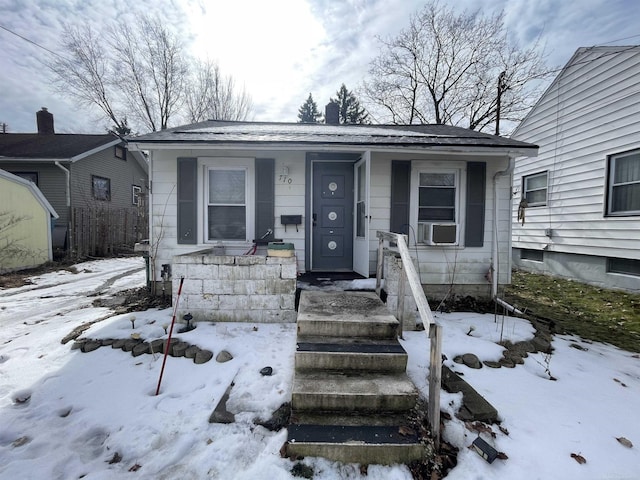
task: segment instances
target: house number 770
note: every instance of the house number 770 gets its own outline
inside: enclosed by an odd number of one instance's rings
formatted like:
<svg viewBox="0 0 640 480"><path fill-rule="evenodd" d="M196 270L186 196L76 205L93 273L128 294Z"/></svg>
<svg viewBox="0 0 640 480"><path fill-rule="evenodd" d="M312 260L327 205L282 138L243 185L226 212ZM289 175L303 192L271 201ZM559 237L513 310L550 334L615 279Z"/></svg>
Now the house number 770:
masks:
<svg viewBox="0 0 640 480"><path fill-rule="evenodd" d="M287 175L279 175L279 181L283 183L287 183L290 184L292 183L292 179Z"/></svg>

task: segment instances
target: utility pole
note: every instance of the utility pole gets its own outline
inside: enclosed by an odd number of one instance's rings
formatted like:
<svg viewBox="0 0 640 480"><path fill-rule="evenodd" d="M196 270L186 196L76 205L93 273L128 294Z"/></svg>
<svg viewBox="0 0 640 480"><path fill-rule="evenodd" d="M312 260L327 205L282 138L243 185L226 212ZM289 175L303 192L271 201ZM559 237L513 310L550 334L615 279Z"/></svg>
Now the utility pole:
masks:
<svg viewBox="0 0 640 480"><path fill-rule="evenodd" d="M502 92L506 90L507 88L505 77L506 77L506 71L502 71L498 78L497 91L497 95L496 118L496 126L495 135L499 136L500 124L501 104L501 100Z"/></svg>

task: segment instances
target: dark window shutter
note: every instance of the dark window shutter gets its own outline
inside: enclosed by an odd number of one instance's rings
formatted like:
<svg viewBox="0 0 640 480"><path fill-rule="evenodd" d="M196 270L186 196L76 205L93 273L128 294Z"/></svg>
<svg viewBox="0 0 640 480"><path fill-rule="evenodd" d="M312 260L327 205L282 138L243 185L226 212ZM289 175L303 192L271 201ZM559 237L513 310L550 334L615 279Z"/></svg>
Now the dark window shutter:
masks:
<svg viewBox="0 0 640 480"><path fill-rule="evenodd" d="M484 238L485 214L486 178L486 162L467 162L467 169L466 213L465 224L465 247L482 247Z"/></svg>
<svg viewBox="0 0 640 480"><path fill-rule="evenodd" d="M397 161L393 160L391 166L391 197L390 230L391 232L407 234L409 230L409 215L410 187L411 161Z"/></svg>
<svg viewBox="0 0 640 480"><path fill-rule="evenodd" d="M273 240L274 222L275 215L274 211L275 199L275 163L274 159L258 158L255 161L255 234L256 240L266 241ZM268 230L272 230L270 234L261 240L261 238Z"/></svg>
<svg viewBox="0 0 640 480"><path fill-rule="evenodd" d="M197 244L197 158L177 158L177 244Z"/></svg>

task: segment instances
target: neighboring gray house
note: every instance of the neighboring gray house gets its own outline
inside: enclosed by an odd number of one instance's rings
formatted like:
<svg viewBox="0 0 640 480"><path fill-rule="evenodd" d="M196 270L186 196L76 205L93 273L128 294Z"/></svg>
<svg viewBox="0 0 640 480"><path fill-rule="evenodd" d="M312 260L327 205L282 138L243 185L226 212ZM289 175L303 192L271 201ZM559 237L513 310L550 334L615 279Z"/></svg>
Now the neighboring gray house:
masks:
<svg viewBox="0 0 640 480"><path fill-rule="evenodd" d="M55 223L53 239L55 248L82 254L98 255L125 244L132 248L135 242L148 236L146 196L148 181L148 166L145 156L139 152L128 152L126 141L114 134L91 135L83 134L55 134L52 114L44 108L37 113L38 133L10 133L0 134L0 168L35 183L60 217Z"/></svg>
<svg viewBox="0 0 640 480"><path fill-rule="evenodd" d="M525 270L548 273L607 287L640 291L640 46L580 47L527 116L512 134L512 138L537 144L541 148L537 159L517 159L514 173L513 226L514 265Z"/></svg>
<svg viewBox="0 0 640 480"><path fill-rule="evenodd" d="M510 176L514 158L537 154L535 145L446 125L351 125L209 121L131 138L130 149L149 151L152 191L149 198L152 213L150 243L153 281L160 282L161 272L187 254L224 249L227 255L242 255L251 249L254 240L274 238L293 245L298 272L348 271L368 276L376 271L377 230L409 234L409 245L418 265L428 298L442 298L446 293L491 296L493 288L486 275L494 265L496 284L509 284L511 267ZM221 285L199 281L198 291L206 299L216 296ZM203 276L206 268L189 267L186 271Z"/></svg>

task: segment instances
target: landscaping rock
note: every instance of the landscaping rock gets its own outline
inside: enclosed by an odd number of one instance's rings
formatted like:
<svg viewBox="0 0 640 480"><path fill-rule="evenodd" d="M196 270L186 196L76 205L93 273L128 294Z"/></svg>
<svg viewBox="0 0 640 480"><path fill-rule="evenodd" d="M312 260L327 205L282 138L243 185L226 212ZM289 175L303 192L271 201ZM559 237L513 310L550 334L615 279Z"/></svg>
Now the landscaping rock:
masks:
<svg viewBox="0 0 640 480"><path fill-rule="evenodd" d="M81 351L85 353L91 352L96 350L102 346L101 342L99 341L95 341L91 340L86 342L81 346Z"/></svg>
<svg viewBox="0 0 640 480"><path fill-rule="evenodd" d="M492 361L483 361L483 364L491 368L501 368L502 365L498 362Z"/></svg>
<svg viewBox="0 0 640 480"><path fill-rule="evenodd" d="M80 341L77 341L72 344L71 349L72 350L74 350L81 349L85 342L84 340Z"/></svg>
<svg viewBox="0 0 640 480"><path fill-rule="evenodd" d="M194 363L197 364L202 364L207 362L213 358L213 352L212 352L208 350L199 350L196 355L194 359Z"/></svg>
<svg viewBox="0 0 640 480"><path fill-rule="evenodd" d="M188 343L184 342L179 342L171 346L172 348L170 352L170 355L174 357L180 357L184 356L185 352L190 345Z"/></svg>
<svg viewBox="0 0 640 480"><path fill-rule="evenodd" d="M508 351L503 354L504 358L510 361L515 364L524 364L524 360L520 352L510 351Z"/></svg>
<svg viewBox="0 0 640 480"><path fill-rule="evenodd" d="M510 368L515 368L515 363L511 360L507 358L501 358L499 361L499 362L503 367Z"/></svg>
<svg viewBox="0 0 640 480"><path fill-rule="evenodd" d="M225 363L233 359L233 358L232 354L231 354L225 350L222 350L216 357L216 361L219 363Z"/></svg>
<svg viewBox="0 0 640 480"><path fill-rule="evenodd" d="M531 342L536 349L541 352L550 353L551 351L551 342L546 339L539 336L535 336L532 340Z"/></svg>
<svg viewBox="0 0 640 480"><path fill-rule="evenodd" d="M461 355L457 355L459 356L455 356L453 359L454 362L460 364L464 364L463 359Z"/></svg>
<svg viewBox="0 0 640 480"><path fill-rule="evenodd" d="M134 346L131 352L134 357L136 357L146 353L149 353L149 343L143 342Z"/></svg>
<svg viewBox="0 0 640 480"><path fill-rule="evenodd" d="M462 355L462 359L463 363L469 367L469 368L478 369L482 368L482 364L479 359L475 354L469 353L465 353L467 354Z"/></svg>
<svg viewBox="0 0 640 480"><path fill-rule="evenodd" d="M164 347L166 343L167 342L163 339L154 339L150 344L150 353L163 353Z"/></svg>
<svg viewBox="0 0 640 480"><path fill-rule="evenodd" d="M138 339L129 339L124 342L124 343L122 347L122 350L126 352L131 352L135 346L142 342Z"/></svg>
<svg viewBox="0 0 640 480"><path fill-rule="evenodd" d="M113 349L123 349L124 345L128 340L124 339L117 339L111 345Z"/></svg>
<svg viewBox="0 0 640 480"><path fill-rule="evenodd" d="M273 373L273 368L269 366L267 366L260 370L260 374L263 376L271 376Z"/></svg>
<svg viewBox="0 0 640 480"><path fill-rule="evenodd" d="M102 339L101 341L101 345L104 346L109 346L113 344L115 340L113 339Z"/></svg>
<svg viewBox="0 0 640 480"><path fill-rule="evenodd" d="M200 348L192 345L188 347L185 351L184 356L187 358L191 359L195 359L195 358L197 354L200 350Z"/></svg>

